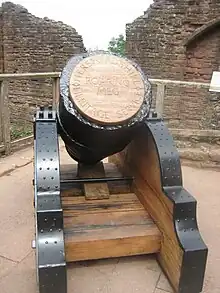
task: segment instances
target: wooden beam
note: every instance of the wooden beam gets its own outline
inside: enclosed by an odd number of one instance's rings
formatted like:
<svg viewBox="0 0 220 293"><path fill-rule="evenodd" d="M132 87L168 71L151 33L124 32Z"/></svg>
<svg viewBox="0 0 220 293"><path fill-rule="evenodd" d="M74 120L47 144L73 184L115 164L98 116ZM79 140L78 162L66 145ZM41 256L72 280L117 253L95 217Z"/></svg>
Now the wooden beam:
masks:
<svg viewBox="0 0 220 293"><path fill-rule="evenodd" d="M11 79L9 80L16 79L37 79L54 78L59 78L60 76L60 72L43 72L41 73L27 73L9 74L0 74L0 80Z"/></svg>
<svg viewBox="0 0 220 293"><path fill-rule="evenodd" d="M3 101L0 96L0 146L3 142L3 116L2 118L3 112ZM0 90L1 92L2 83L0 80Z"/></svg>
<svg viewBox="0 0 220 293"><path fill-rule="evenodd" d="M164 104L165 89L165 85L163 84L158 84L157 86L156 103L156 111L160 116L161 117L163 116Z"/></svg>
<svg viewBox="0 0 220 293"><path fill-rule="evenodd" d="M9 109L8 92L8 82L6 81L0 83L0 99L1 123L2 129L3 143L5 147L5 154L9 154L11 151L11 146L10 127L10 113Z"/></svg>
<svg viewBox="0 0 220 293"><path fill-rule="evenodd" d="M59 78L57 77L53 79L53 83L52 87L53 93L53 109L56 109L57 104L58 104L60 92L60 87Z"/></svg>
<svg viewBox="0 0 220 293"><path fill-rule="evenodd" d="M99 200L107 198L109 198L109 193L108 184L106 183L84 183L83 186L86 200L96 199ZM81 178L104 178L105 176L105 172L104 167L102 162L100 162L95 165L89 166L81 164L78 164L78 176Z"/></svg>

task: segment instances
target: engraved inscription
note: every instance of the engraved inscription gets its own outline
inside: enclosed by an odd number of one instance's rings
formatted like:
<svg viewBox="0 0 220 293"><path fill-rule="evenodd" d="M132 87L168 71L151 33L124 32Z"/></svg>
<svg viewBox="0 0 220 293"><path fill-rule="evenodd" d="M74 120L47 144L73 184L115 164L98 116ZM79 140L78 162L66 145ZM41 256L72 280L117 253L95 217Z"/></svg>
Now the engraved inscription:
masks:
<svg viewBox="0 0 220 293"><path fill-rule="evenodd" d="M128 119L137 113L143 103L144 93L144 84L140 73L136 70L134 66L124 59L110 55L102 54L85 58L76 66L71 76L70 83L70 92L73 100L78 109L84 113L87 117L104 122L114 123Z"/></svg>
<svg viewBox="0 0 220 293"><path fill-rule="evenodd" d="M119 91L118 89L113 87L114 88L108 87L100 86L97 91L97 95L106 95L104 96L111 95L119 95Z"/></svg>

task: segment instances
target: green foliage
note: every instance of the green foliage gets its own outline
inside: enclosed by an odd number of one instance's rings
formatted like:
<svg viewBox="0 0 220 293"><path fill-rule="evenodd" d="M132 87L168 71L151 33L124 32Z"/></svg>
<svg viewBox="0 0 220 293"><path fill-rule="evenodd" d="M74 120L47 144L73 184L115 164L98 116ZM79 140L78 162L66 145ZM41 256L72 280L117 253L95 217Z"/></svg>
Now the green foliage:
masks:
<svg viewBox="0 0 220 293"><path fill-rule="evenodd" d="M123 35L121 34L116 38L113 37L110 41L108 47L108 51L113 52L111 53L116 53L122 56L126 55L125 54L125 40Z"/></svg>
<svg viewBox="0 0 220 293"><path fill-rule="evenodd" d="M12 141L17 139L26 137L33 134L33 129L31 128L33 128L31 124L25 125L14 123L13 124L12 122L10 131L11 135L11 139Z"/></svg>

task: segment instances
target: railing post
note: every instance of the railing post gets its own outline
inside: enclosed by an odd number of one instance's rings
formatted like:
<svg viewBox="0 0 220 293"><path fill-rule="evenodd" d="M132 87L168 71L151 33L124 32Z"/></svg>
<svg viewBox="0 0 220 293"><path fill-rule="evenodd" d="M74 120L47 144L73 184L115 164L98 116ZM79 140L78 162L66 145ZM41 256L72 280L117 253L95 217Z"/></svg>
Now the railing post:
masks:
<svg viewBox="0 0 220 293"><path fill-rule="evenodd" d="M1 94L0 97L0 146L3 142L3 116L2 118L3 112L3 105L1 97ZM1 92L2 82L0 79L0 94Z"/></svg>
<svg viewBox="0 0 220 293"><path fill-rule="evenodd" d="M1 81L0 84L0 108L1 124L2 138L5 149L5 154L9 154L11 151L11 145L10 126L10 114L9 110L8 93L8 82L7 80L5 81Z"/></svg>
<svg viewBox="0 0 220 293"><path fill-rule="evenodd" d="M157 84L156 102L156 111L161 118L163 116L164 108L164 102L165 88L165 84Z"/></svg>
<svg viewBox="0 0 220 293"><path fill-rule="evenodd" d="M59 85L60 87L59 81L59 77L55 77L54 79L53 77L53 108L55 111L56 107L56 106L59 100Z"/></svg>

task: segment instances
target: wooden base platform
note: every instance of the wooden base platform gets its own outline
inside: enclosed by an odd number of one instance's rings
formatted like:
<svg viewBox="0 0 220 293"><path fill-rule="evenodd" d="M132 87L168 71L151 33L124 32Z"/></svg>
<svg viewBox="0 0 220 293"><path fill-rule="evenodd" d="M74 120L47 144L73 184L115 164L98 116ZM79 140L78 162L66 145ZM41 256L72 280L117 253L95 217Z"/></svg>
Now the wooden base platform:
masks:
<svg viewBox="0 0 220 293"><path fill-rule="evenodd" d="M127 194L122 194L110 195L110 199L97 202L97 200L88 201L83 197L71 197L63 198L64 219L65 243L66 258L67 262L74 261L104 258L132 255L154 253L159 251L161 235L158 229L134 193Z"/></svg>
<svg viewBox="0 0 220 293"><path fill-rule="evenodd" d="M162 121L158 120L153 120L143 129L143 133L122 151L109 158L109 163L105 163L104 167L99 165L89 167L73 165L61 166L61 194L64 217L64 227L65 253L67 262L154 253L176 293L200 293L202 290L207 257L207 248L200 235L196 219L196 200L183 188L180 161L172 139ZM108 180L104 182L94 183L94 179L105 177L120 177L120 181ZM65 186L65 180L74 182L74 178L79 178L77 184ZM121 180L129 175L133 177L131 181ZM85 184L84 178L91 178Z"/></svg>
<svg viewBox="0 0 220 293"><path fill-rule="evenodd" d="M137 197L134 193L128 192L130 188L126 183L118 185L114 183L110 185L109 189L110 193L109 199L104 199L100 200L96 199L89 200L80 194L80 190L74 189L63 192L62 200L62 204L64 212L64 230L66 258L68 262L92 259L96 259L122 256L155 253L159 251L160 247L161 234L151 218ZM106 174L116 177L120 174L114 164L104 164ZM62 167L62 173L65 174L65 170L71 169L70 165ZM73 168L72 174L69 178L76 176L76 168ZM112 191L117 193L112 195Z"/></svg>
<svg viewBox="0 0 220 293"><path fill-rule="evenodd" d="M55 115L49 120L49 112L39 112L36 117L35 132L35 176L34 185L35 191L36 243L37 278L39 285L40 293L67 293L67 286L66 263L74 261L105 258L154 253L161 267L170 281L175 293L198 293L202 291L207 258L208 250L200 234L196 217L197 212L196 199L183 187L180 160L172 138L162 120L153 117L145 122L133 141L123 150L109 158L107 163L103 166L101 162L91 166L73 163L67 166L59 164L57 131Z"/></svg>

